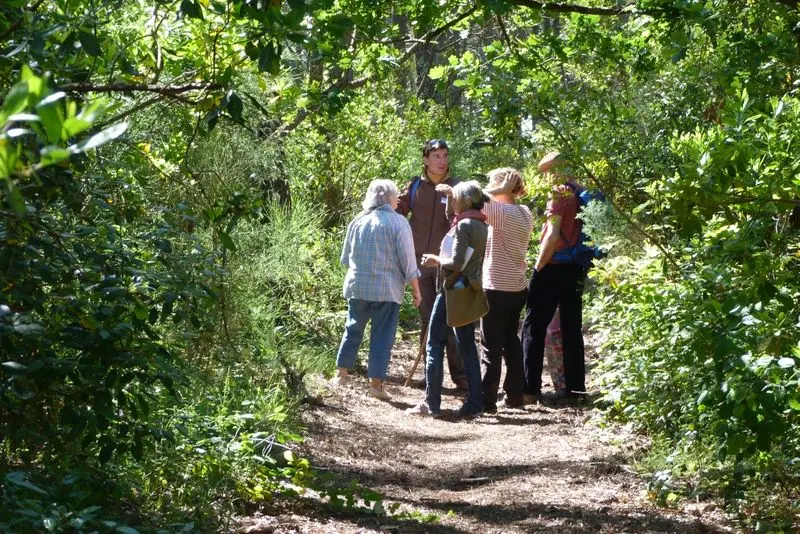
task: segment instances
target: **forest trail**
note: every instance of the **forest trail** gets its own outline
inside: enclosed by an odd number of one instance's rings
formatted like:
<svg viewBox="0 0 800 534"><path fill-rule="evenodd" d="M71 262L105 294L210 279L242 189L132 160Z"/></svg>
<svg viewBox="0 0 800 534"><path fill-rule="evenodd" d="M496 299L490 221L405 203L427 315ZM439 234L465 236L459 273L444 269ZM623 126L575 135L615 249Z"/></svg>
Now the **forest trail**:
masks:
<svg viewBox="0 0 800 534"><path fill-rule="evenodd" d="M416 353L414 341L406 338L395 345L387 388L394 398L386 403L367 397L367 379L360 373L346 386L326 391L323 405L309 408L304 416L307 438L300 451L316 468L333 473L345 486L352 480L382 494L386 506L399 502L402 515L380 516L345 510L337 513L313 498L288 511L255 514L238 522L238 532L311 533L426 532L451 533L474 532L489 533L535 532L550 533L716 533L735 532L723 514L710 505L692 504L674 510L660 509L646 499L645 481L628 467L637 449L636 437L619 428L600 428L593 407L548 403L504 410L464 422L450 416L439 419L407 415L403 411L423 399L421 363L411 388L402 385ZM442 412L454 412L461 405L461 395L452 387L446 370ZM545 388L550 384L545 371Z"/></svg>

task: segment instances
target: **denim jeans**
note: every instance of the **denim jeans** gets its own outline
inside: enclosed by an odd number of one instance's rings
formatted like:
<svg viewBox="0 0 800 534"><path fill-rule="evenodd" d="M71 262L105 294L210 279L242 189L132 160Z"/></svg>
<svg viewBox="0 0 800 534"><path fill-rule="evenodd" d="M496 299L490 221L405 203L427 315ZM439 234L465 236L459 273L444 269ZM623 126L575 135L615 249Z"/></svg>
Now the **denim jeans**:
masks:
<svg viewBox="0 0 800 534"><path fill-rule="evenodd" d="M443 369L444 349L449 331L454 330L459 354L462 356L468 385L467 399L462 409L467 412L479 412L483 410L482 390L481 386L480 365L474 338L475 328L475 323L453 328L447 326L445 294L441 291L436 297L430 319L426 362L426 401L431 412L438 413L441 409L441 396L443 377Z"/></svg>
<svg viewBox="0 0 800 534"><path fill-rule="evenodd" d="M337 355L337 367L349 369L353 369L359 347L363 339L366 326L368 321L372 322L370 338L368 369L368 377L382 380L386 377L392 348L394 343L400 308L400 304L393 302L379 302L356 299L348 299L348 316L345 326L345 331Z"/></svg>
<svg viewBox="0 0 800 534"><path fill-rule="evenodd" d="M427 327L430 322L430 318L435 300L438 293L437 284L437 275L438 267L428 268L420 267L422 275L419 279L419 284L422 301L419 308L421 323L426 328L422 328L420 334L420 343L427 332ZM457 351L457 345L453 331L449 329L446 347L446 353L449 372L451 381L455 384L465 379L464 365L461 357Z"/></svg>

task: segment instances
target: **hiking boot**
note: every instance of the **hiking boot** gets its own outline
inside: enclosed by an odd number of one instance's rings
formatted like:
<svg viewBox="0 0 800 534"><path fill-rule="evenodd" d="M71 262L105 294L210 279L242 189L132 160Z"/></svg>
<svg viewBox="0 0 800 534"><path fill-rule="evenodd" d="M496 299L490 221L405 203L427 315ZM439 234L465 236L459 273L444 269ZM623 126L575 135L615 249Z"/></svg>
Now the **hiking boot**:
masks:
<svg viewBox="0 0 800 534"><path fill-rule="evenodd" d="M385 401L389 401L392 397L385 390L382 385L379 389L370 385L368 391L369 395L379 400Z"/></svg>
<svg viewBox="0 0 800 534"><path fill-rule="evenodd" d="M470 406L464 405L457 412L458 417L464 419L471 419L480 416L484 414L484 409L476 409Z"/></svg>
<svg viewBox="0 0 800 534"><path fill-rule="evenodd" d="M517 402L512 402L507 398L506 398L497 403L497 408L506 409L519 409L523 408L525 404L524 400Z"/></svg>

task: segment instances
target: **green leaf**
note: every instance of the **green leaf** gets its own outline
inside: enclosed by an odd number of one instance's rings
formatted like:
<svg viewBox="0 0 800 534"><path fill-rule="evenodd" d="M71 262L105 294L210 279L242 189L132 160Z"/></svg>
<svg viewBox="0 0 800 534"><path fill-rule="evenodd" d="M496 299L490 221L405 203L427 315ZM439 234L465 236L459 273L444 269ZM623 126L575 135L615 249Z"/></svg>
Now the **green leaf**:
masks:
<svg viewBox="0 0 800 534"><path fill-rule="evenodd" d="M19 113L25 109L28 96L28 83L23 83L25 82L14 85L7 95L3 103L2 110L1 122L5 122L6 117Z"/></svg>
<svg viewBox="0 0 800 534"><path fill-rule="evenodd" d="M116 446L114 443L110 442L104 445L101 449L98 458L101 464L105 464L112 456Z"/></svg>
<svg viewBox="0 0 800 534"><path fill-rule="evenodd" d="M243 103L241 99L236 94L231 92L229 95L227 109L232 118L239 122L242 122Z"/></svg>
<svg viewBox="0 0 800 534"><path fill-rule="evenodd" d="M81 44L81 48L90 56L97 57L101 55L102 51L96 36L92 33L85 31L80 31L78 37Z"/></svg>
<svg viewBox="0 0 800 534"><path fill-rule="evenodd" d="M1 365L7 372L14 373L23 373L27 371L27 367L19 362L11 361L5 361Z"/></svg>
<svg viewBox="0 0 800 534"><path fill-rule="evenodd" d="M800 400L797 398L790 398L788 401L789 406L794 410L796 411L800 411Z"/></svg>
<svg viewBox="0 0 800 534"><path fill-rule="evenodd" d="M251 42L247 42L245 46L245 52L249 59L254 60L258 59L260 54L259 48L256 43Z"/></svg>
<svg viewBox="0 0 800 534"><path fill-rule="evenodd" d="M96 148L122 135L127 130L128 124L126 123L118 123L94 135L87 140L72 146L69 148L74 152L81 152Z"/></svg>
<svg viewBox="0 0 800 534"><path fill-rule="evenodd" d="M428 74L428 77L433 80L441 79L444 75L446 70L445 67L440 65L435 67L431 68Z"/></svg>
<svg viewBox="0 0 800 534"><path fill-rule="evenodd" d="M221 244L226 248L232 251L236 251L236 248L235 244L231 238L230 235L222 231L218 232Z"/></svg>
<svg viewBox="0 0 800 534"><path fill-rule="evenodd" d="M263 46L260 51L258 62L258 67L260 71L269 73L274 75L279 73L280 69L280 58L281 50L280 46L277 47L271 42Z"/></svg>
<svg viewBox="0 0 800 534"><path fill-rule="evenodd" d="M75 117L71 117L66 119L62 125L64 139L68 139L76 135L85 131L91 127L91 123L85 120Z"/></svg>
<svg viewBox="0 0 800 534"><path fill-rule="evenodd" d="M67 96L62 92L57 92L45 98L35 106L47 135L48 141L55 144L61 140L63 117L63 109L60 102Z"/></svg>
<svg viewBox="0 0 800 534"><path fill-rule="evenodd" d="M189 18L193 18L203 20L203 15L201 6L197 2L193 0L182 0L180 7L180 12Z"/></svg>
<svg viewBox="0 0 800 534"><path fill-rule="evenodd" d="M40 118L38 115L30 113L16 113L8 117L8 122L19 122L23 121L28 122L40 122Z"/></svg>
<svg viewBox="0 0 800 534"><path fill-rule="evenodd" d="M48 496L48 493L44 490L33 484L27 481L27 477L25 473L20 471L14 471L5 476L5 480L11 484L20 488L26 489L42 496Z"/></svg>
<svg viewBox="0 0 800 534"><path fill-rule="evenodd" d="M137 304L134 309L134 314L137 319L141 320L145 320L148 316L149 311L147 307L141 304Z"/></svg>
<svg viewBox="0 0 800 534"><path fill-rule="evenodd" d="M41 168L58 163L67 159L70 157L70 152L68 149L55 145L51 145L43 148L41 152L41 159L38 168Z"/></svg>
<svg viewBox="0 0 800 534"><path fill-rule="evenodd" d="M10 206L17 215L22 216L27 212L25 200L18 188L10 181L6 183L7 188L6 192L7 200Z"/></svg>
<svg viewBox="0 0 800 534"><path fill-rule="evenodd" d="M34 133L31 130L23 128L12 128L5 132L4 136L11 139Z"/></svg>

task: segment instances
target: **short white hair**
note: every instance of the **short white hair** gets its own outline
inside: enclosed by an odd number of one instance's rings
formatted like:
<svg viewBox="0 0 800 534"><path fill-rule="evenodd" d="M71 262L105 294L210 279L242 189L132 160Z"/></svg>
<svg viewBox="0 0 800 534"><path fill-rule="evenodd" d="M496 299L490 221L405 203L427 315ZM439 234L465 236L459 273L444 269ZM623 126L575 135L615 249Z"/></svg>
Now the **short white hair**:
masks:
<svg viewBox="0 0 800 534"><path fill-rule="evenodd" d="M391 200L399 197L399 191L396 186L391 180L385 179L374 179L369 185L363 201L362 206L365 211L379 207L386 204L389 204Z"/></svg>

